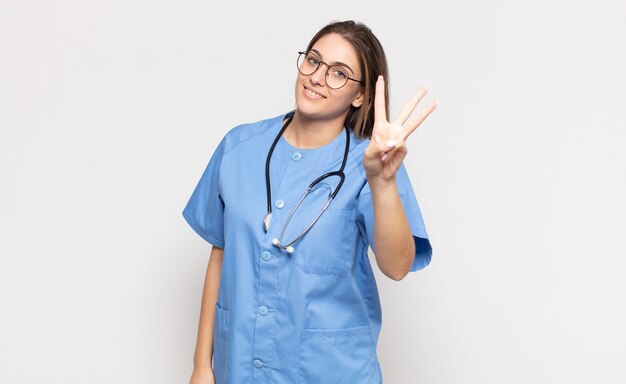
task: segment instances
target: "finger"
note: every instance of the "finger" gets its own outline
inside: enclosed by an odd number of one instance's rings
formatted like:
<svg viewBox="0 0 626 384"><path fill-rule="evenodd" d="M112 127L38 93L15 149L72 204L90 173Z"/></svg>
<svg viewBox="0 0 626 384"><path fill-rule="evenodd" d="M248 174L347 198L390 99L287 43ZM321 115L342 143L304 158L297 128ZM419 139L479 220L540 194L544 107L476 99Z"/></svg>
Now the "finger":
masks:
<svg viewBox="0 0 626 384"><path fill-rule="evenodd" d="M397 144L398 140L387 140L381 141L383 140L374 141L372 140L367 147L365 153L365 157L374 158L384 156L385 153L390 151L394 149Z"/></svg>
<svg viewBox="0 0 626 384"><path fill-rule="evenodd" d="M429 90L427 86L424 86L417 90L406 105L404 107L399 115L395 121L395 124L404 125L416 107L417 105L426 94Z"/></svg>
<svg viewBox="0 0 626 384"><path fill-rule="evenodd" d="M365 157L380 157L384 151L388 150L390 148L387 148L385 142L376 135L372 135L370 142L365 151ZM379 139L375 139L376 136Z"/></svg>
<svg viewBox="0 0 626 384"><path fill-rule="evenodd" d="M436 109L439 103L436 99L427 105L423 110L419 112L415 118L413 119L404 127L402 137L405 141L410 134L414 132L417 128L429 115L431 113Z"/></svg>
<svg viewBox="0 0 626 384"><path fill-rule="evenodd" d="M397 138L399 139L390 140L386 142L386 152L394 152L400 150L404 147L405 147L405 141L401 138Z"/></svg>
<svg viewBox="0 0 626 384"><path fill-rule="evenodd" d="M405 141L399 139L397 140L393 140L396 142L394 147L385 152L384 153L381 158L383 162L388 158L396 159L397 160L398 158L403 159L407 152L407 147L406 149Z"/></svg>
<svg viewBox="0 0 626 384"><path fill-rule="evenodd" d="M385 158L391 153L395 152L399 150L401 151L405 146L404 140L400 139L394 139L383 142L377 143L375 147L376 151L375 155L380 156L382 161L385 161Z"/></svg>
<svg viewBox="0 0 626 384"><path fill-rule="evenodd" d="M375 99L374 103L375 121L382 122L387 122L386 110L385 89L385 85L384 78L381 74L377 80L376 84Z"/></svg>
<svg viewBox="0 0 626 384"><path fill-rule="evenodd" d="M366 150L372 149L370 153L374 156L379 156L387 152L394 150L397 146L402 144L402 140L395 139L391 140L381 141L375 142L371 142Z"/></svg>

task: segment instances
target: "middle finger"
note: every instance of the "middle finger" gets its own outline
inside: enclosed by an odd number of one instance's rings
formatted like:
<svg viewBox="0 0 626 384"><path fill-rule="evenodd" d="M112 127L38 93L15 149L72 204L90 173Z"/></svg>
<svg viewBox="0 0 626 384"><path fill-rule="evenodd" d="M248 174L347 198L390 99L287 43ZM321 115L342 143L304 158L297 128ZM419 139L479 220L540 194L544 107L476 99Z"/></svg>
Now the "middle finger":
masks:
<svg viewBox="0 0 626 384"><path fill-rule="evenodd" d="M411 120L403 130L402 139L406 140L411 133L415 131L420 124L437 108L439 102L436 100L431 101L423 110L419 112L415 118Z"/></svg>
<svg viewBox="0 0 626 384"><path fill-rule="evenodd" d="M428 86L424 86L419 89L414 94L409 101L404 107L400 113L395 121L396 124L400 125L404 125L408 119L411 114L414 110L421 99L425 96L428 91Z"/></svg>

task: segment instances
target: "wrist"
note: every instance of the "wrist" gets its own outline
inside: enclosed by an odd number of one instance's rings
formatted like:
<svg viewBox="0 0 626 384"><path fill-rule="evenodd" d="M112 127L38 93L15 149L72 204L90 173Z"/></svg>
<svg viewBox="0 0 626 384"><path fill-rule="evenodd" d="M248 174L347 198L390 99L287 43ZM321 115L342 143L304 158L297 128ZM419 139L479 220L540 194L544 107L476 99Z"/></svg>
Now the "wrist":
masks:
<svg viewBox="0 0 626 384"><path fill-rule="evenodd" d="M388 179L378 176L367 176L368 183L372 191L377 190L375 191L380 191L393 190L397 189L396 176L395 178L395 174L392 178Z"/></svg>
<svg viewBox="0 0 626 384"><path fill-rule="evenodd" d="M208 361L201 361L203 362L195 361L194 359L194 370L199 371L212 370L211 358L209 358Z"/></svg>

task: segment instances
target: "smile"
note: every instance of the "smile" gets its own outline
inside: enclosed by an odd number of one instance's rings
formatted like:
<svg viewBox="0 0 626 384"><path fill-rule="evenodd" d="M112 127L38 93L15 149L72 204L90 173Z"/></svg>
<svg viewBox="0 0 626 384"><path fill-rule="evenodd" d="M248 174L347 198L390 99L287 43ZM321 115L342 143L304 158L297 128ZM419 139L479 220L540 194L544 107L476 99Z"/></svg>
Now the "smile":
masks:
<svg viewBox="0 0 626 384"><path fill-rule="evenodd" d="M308 97L317 99L322 98L326 98L326 97L304 86L304 92Z"/></svg>

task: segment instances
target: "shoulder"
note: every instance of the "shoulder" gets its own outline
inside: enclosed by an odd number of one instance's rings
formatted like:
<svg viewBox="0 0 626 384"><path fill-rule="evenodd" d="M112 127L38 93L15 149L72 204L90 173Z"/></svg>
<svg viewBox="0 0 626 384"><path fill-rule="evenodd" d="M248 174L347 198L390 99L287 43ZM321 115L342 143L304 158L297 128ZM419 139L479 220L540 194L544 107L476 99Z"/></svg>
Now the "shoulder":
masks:
<svg viewBox="0 0 626 384"><path fill-rule="evenodd" d="M350 153L354 156L360 156L362 157L365 150L369 144L370 140L369 138L365 138L356 136L352 130L350 140L351 140L350 147Z"/></svg>
<svg viewBox="0 0 626 384"><path fill-rule="evenodd" d="M241 144L260 137L264 137L266 134L274 132L274 135L280 128L283 120L286 114L282 114L277 116L253 122L245 123L238 125L228 131L224 137L221 144L224 154L230 152Z"/></svg>
<svg viewBox="0 0 626 384"><path fill-rule="evenodd" d="M363 157L364 153L370 142L370 139L356 136L353 131L351 131L350 140L351 140L350 144L349 157L354 163L354 166L359 170L363 177L365 177L365 172L362 165Z"/></svg>

